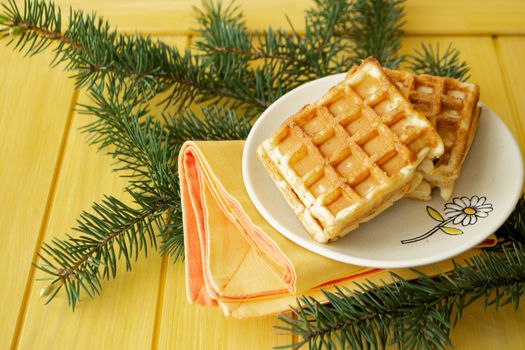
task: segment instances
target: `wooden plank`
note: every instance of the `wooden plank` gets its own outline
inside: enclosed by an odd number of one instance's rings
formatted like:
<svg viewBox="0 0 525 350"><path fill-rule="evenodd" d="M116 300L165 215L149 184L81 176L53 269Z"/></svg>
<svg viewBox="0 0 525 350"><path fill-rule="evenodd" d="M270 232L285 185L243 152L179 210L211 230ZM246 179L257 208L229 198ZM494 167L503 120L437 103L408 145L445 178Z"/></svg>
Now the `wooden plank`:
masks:
<svg viewBox="0 0 525 350"><path fill-rule="evenodd" d="M505 80L502 76L498 56L491 37L410 37L403 41L403 52L409 52L421 42L440 43L440 47L445 47L450 42L461 51L461 57L466 60L471 70L471 81L475 82L480 85L481 99L501 117L514 134L516 138L520 138L520 131L522 127L512 107L511 100L507 94ZM467 309L457 327L452 333L452 341L456 349L514 349L523 348L525 341L525 336L522 331L525 326L525 311L514 312L512 306L502 308L497 313L493 310L483 311L481 303L477 302ZM525 70L512 70L516 80L525 79ZM504 57L516 56L516 65L519 57L524 57L525 52L504 53ZM524 85L513 85L513 90L521 91L523 99ZM515 45L510 45L509 49L514 49Z"/></svg>
<svg viewBox="0 0 525 350"><path fill-rule="evenodd" d="M465 35L478 34L525 34L525 2L520 0L442 0L438 1L418 0L407 0L405 9L407 14L405 30L410 34L460 34Z"/></svg>
<svg viewBox="0 0 525 350"><path fill-rule="evenodd" d="M48 66L51 59L51 54L44 54L31 59L23 58L22 54L12 52L12 48L5 48L2 43L0 50L0 137L0 224L2 230L0 237L0 246L3 247L0 256L0 264L3 268L3 282L0 291L0 348L7 349L16 328L19 311L24 302L26 286L36 245L42 228L41 221L47 210L47 201L56 165L59 160L59 153L63 135L68 119L68 113L74 90L73 85L60 69L50 70Z"/></svg>
<svg viewBox="0 0 525 350"><path fill-rule="evenodd" d="M523 102L525 99L525 68L522 61L525 57L525 37L521 37L500 37L496 39L496 48L506 88L506 92L510 98L510 108L513 112L514 119L516 127L516 134L518 137L522 154L525 158L525 106Z"/></svg>
<svg viewBox="0 0 525 350"><path fill-rule="evenodd" d="M133 266L131 273L125 273L124 260L121 265L117 279L103 282L103 295L94 299L82 301L74 313L68 308L64 294L60 295L46 307L39 295L41 289L45 284L34 280L30 291L25 315L19 331L18 347L22 349L88 348L101 349L149 349L153 341L158 294L161 280L163 282L162 259L156 252L150 250L147 258L141 257ZM125 181L116 174L111 172L113 160L87 144L85 136L77 129L89 121L90 117L75 114L61 169L57 178L56 195L52 203L44 240L48 240L55 236L63 236L64 232L69 232L81 210L88 209L93 201L101 200L103 194L112 194L122 198ZM184 46L188 40L184 37L167 39L167 41L178 46ZM37 272L35 277L42 277L43 273ZM87 102L85 97L81 95L81 102Z"/></svg>
<svg viewBox="0 0 525 350"><path fill-rule="evenodd" d="M417 0L406 0L406 29L409 34L514 34L525 33L525 2L518 0L443 0L439 1ZM193 0L157 0L153 1L143 0L57 0L66 10L70 5L77 9L94 10L109 19L123 31L138 31L153 33L168 33L177 34L186 33L196 26L193 16L193 6L200 6L200 2ZM289 16L296 29L304 28L303 17L304 10L312 5L313 1L289 0L285 1L273 0L262 1L258 0L240 0L236 2L245 12L248 27L253 30L261 30L270 25L289 29L285 14Z"/></svg>

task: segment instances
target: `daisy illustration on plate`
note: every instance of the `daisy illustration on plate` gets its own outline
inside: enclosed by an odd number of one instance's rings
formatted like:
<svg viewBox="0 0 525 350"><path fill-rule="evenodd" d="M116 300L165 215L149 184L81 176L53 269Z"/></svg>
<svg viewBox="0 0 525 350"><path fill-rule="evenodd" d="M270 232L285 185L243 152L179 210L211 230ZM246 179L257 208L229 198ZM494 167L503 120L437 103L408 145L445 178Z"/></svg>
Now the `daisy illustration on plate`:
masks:
<svg viewBox="0 0 525 350"><path fill-rule="evenodd" d="M401 243L405 244L417 242L427 238L440 231L449 235L456 235L464 233L461 229L455 227L451 227L451 225L458 225L467 226L476 224L479 218L486 218L493 209L492 204L486 201L486 197L482 196L480 197L475 195L469 198L465 196L461 197L456 197L451 201L445 204L444 209L446 219L435 209L429 206L426 207L428 215L433 219L439 223L428 231L421 235L410 239L402 240Z"/></svg>

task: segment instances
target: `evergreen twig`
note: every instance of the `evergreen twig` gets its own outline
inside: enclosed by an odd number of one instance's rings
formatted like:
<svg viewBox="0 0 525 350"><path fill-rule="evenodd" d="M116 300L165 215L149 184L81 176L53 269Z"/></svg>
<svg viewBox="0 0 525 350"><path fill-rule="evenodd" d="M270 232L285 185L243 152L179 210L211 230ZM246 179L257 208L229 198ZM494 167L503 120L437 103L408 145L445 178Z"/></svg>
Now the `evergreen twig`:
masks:
<svg viewBox="0 0 525 350"><path fill-rule="evenodd" d="M69 235L64 239L55 238L49 243L43 243L39 256L44 262L36 267L54 277L50 285L43 291L43 295L49 295L46 303L52 300L63 287L66 292L68 303L74 310L83 291L90 297L101 293L101 278L115 278L117 271L117 261L121 258L125 259L127 270L131 270L131 262L137 259L140 251L146 256L150 245L156 246L156 240L154 229L163 225L162 212L169 207L169 200L161 199L149 203L149 208L135 209L115 198L106 196L102 202L93 204L92 212L83 212L80 217L77 226L73 229L80 234L74 237Z"/></svg>
<svg viewBox="0 0 525 350"><path fill-rule="evenodd" d="M446 50L441 55L440 50L439 43L434 47L430 44L421 43L420 49L415 49L413 54L407 56L408 68L417 74L425 74L450 77L465 81L469 79L469 69L465 61L460 60L460 52L450 44L448 45Z"/></svg>
<svg viewBox="0 0 525 350"><path fill-rule="evenodd" d="M452 345L449 338L451 329L460 319L465 308L476 300L482 299L485 309L491 304L497 308L512 303L517 311L521 299L525 294L525 247L516 244L503 250L504 254L484 252L479 256L472 257L462 265L456 265L454 271L449 275L442 275L432 278L416 271L418 278L413 281L407 281L396 274L390 274L394 284L383 282L380 286L370 282L357 286L359 291L353 292L345 288L337 288L335 293L323 292L329 303L322 304L312 297L302 297L298 299L298 309L291 309L294 318L284 313L277 317L284 323L276 328L299 335L299 342L278 348L298 348L305 345L314 350L342 348L359 349L381 349L391 344L395 344L402 349L443 349Z"/></svg>
<svg viewBox="0 0 525 350"><path fill-rule="evenodd" d="M259 110L268 106L271 101L264 99L264 88L255 94L250 90L243 89L243 79L251 79L244 76L234 79L237 75L227 75L232 72L232 67L224 66L211 66L199 57L188 52L181 53L175 48L147 37L122 34L110 29L109 23L95 14L86 15L81 11L70 11L66 29L62 28L61 10L52 3L39 0L24 0L24 11L20 11L14 0L9 0L3 7L2 17L7 19L0 24L0 38L9 38L7 45L14 44L15 49L22 51L27 55L37 54L55 41L53 63L66 62L65 69L73 71L77 87L86 87L113 79L124 81L130 80L134 82L138 92L148 98L169 90L165 103L183 107L195 101L212 103L221 99L237 107L241 105L256 106ZM221 76L232 76L229 80L220 79Z"/></svg>
<svg viewBox="0 0 525 350"><path fill-rule="evenodd" d="M403 34L404 0L357 0L352 2L352 10L348 14L348 26L340 30L340 35L352 39L356 53L353 63L356 64L361 60L369 56L375 57L384 66L395 69L404 58L403 56L398 56L397 53L401 46L401 39Z"/></svg>
<svg viewBox="0 0 525 350"><path fill-rule="evenodd" d="M131 263L138 258L140 250L147 254L149 245L156 249L156 232L168 232L167 227L172 227L174 216L163 217L166 211L171 210L175 215L180 213L180 197L178 191L178 179L176 175L176 150L169 146L168 140L169 132L158 122L154 122L143 107L131 96L127 85L111 82L103 89L97 85L90 88L91 104L83 106L81 111L95 116L96 120L85 127L84 131L89 134L91 143L96 144L118 160L120 165L116 170L121 171L130 181L126 190L132 198L132 207L113 197L106 197L102 202L93 204L92 211L82 213L75 229L80 235L72 236L68 235L65 239L54 238L50 243L44 243L40 255L44 263L36 266L55 277L50 287L53 292L47 302L64 286L69 305L74 309L83 291L89 298L101 292L101 278L115 278L119 259L125 260L127 270L131 270ZM182 235L182 230L175 229L174 235ZM180 222L180 214L176 219Z"/></svg>

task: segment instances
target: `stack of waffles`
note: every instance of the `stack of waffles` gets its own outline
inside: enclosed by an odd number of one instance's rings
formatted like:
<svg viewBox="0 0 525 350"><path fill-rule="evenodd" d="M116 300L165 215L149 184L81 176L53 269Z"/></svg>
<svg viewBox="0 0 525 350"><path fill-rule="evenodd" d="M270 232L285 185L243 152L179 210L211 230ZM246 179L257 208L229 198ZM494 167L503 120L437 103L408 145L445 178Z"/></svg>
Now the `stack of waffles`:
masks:
<svg viewBox="0 0 525 350"><path fill-rule="evenodd" d="M359 66L353 68L342 82L330 89L321 99L307 106L286 120L272 136L260 145L258 154L268 172L296 215L313 238L319 242L332 241L350 232L360 224L374 217L404 196L429 200L432 187L439 187L444 198L449 197L473 137L479 114L477 107L478 87L452 79L429 76L417 76L404 72L383 69L375 59L369 57Z"/></svg>

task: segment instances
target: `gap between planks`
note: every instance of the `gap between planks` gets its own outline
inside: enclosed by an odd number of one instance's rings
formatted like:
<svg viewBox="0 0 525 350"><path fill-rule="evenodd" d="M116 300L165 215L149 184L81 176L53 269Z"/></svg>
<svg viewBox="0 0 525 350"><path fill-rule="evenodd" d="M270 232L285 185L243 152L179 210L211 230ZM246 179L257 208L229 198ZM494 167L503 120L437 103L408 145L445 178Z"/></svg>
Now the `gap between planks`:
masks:
<svg viewBox="0 0 525 350"><path fill-rule="evenodd" d="M172 263L170 257L164 256L161 263L161 271L159 280L159 284L157 296L157 301L155 313L153 332L152 336L152 340L151 349L154 350L158 349L159 338L160 334L160 328L162 320L162 314L164 302L164 297L166 285L167 271L167 266L168 262ZM181 260L176 263L183 263Z"/></svg>
<svg viewBox="0 0 525 350"><path fill-rule="evenodd" d="M38 259L38 255L49 221L51 209L55 196L57 185L59 180L66 148L67 146L72 124L76 104L78 100L79 92L75 88L72 95L67 117L62 136L59 149L56 160L43 214L42 215L39 231L33 252L32 263L25 284L24 293L20 307L13 336L10 347L12 350L18 348L21 331L25 318L27 309L28 299L33 287L36 268L35 265Z"/></svg>

